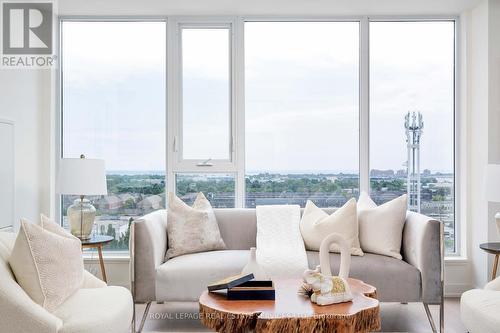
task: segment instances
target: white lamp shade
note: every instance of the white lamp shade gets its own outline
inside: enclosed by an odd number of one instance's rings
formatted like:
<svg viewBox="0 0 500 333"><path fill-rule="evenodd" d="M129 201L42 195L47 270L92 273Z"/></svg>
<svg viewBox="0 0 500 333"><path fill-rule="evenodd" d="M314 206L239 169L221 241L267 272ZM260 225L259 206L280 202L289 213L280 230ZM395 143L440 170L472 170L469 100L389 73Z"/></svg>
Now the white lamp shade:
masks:
<svg viewBox="0 0 500 333"><path fill-rule="evenodd" d="M500 165L490 164L486 166L485 179L485 192L487 200L493 202L500 202Z"/></svg>
<svg viewBox="0 0 500 333"><path fill-rule="evenodd" d="M57 184L59 193L67 195L107 195L106 177L104 160L99 159L75 158L66 158L60 160L59 167L58 182Z"/></svg>

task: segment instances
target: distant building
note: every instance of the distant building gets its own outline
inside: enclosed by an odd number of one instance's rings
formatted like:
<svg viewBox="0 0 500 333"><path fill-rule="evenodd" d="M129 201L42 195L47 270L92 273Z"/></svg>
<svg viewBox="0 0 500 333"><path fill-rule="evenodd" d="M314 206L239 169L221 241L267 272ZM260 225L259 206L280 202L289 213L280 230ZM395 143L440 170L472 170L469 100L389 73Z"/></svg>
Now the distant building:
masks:
<svg viewBox="0 0 500 333"><path fill-rule="evenodd" d="M384 170L372 169L370 172L370 177L377 178L393 178L394 176L394 172L391 168L391 170Z"/></svg>
<svg viewBox="0 0 500 333"><path fill-rule="evenodd" d="M398 169L395 175L396 177L401 178L406 178L407 176L407 171L403 169L400 169L399 171Z"/></svg>
<svg viewBox="0 0 500 333"><path fill-rule="evenodd" d="M117 196L113 195L109 195L107 196L103 196L95 202L95 206L99 209L104 210L109 210L118 209L123 206L122 205L122 200Z"/></svg>
<svg viewBox="0 0 500 333"><path fill-rule="evenodd" d="M158 209L163 208L163 200L161 196L157 195L153 195L149 196L144 198L144 199L137 203L137 207L144 210L154 210Z"/></svg>

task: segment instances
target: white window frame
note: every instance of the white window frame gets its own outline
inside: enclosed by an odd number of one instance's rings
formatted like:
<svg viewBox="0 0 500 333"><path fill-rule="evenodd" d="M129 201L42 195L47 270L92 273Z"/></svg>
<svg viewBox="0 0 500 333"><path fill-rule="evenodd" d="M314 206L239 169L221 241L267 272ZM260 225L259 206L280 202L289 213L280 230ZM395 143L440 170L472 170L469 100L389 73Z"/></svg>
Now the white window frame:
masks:
<svg viewBox="0 0 500 333"><path fill-rule="evenodd" d="M245 103L244 22L359 22L360 33L359 42L359 183L360 191L370 191L369 109L369 22L390 21L453 21L455 25L455 85L454 126L455 222L455 244L456 252L446 254L453 260L459 260L466 257L466 248L465 221L466 211L465 196L461 194L466 192L466 172L465 168L466 146L463 138L466 133L461 96L463 85L461 78L463 64L461 55L464 51L461 44L461 33L462 29L459 16L344 16L339 17L329 16L324 17L242 16L179 16L145 17L136 16L118 17L84 16L65 16L59 18L60 23L67 20L84 21L166 21L167 31L167 71L166 160L166 191L175 192L175 174L180 173L222 173L235 175L235 208L245 208ZM180 31L182 27L193 28L216 28L229 27L230 31L230 129L230 160L212 160L213 165L209 167L196 165L204 160L182 160L182 96L181 39ZM62 155L62 136L61 69L59 68L58 83L58 110L55 121L56 131L56 160ZM54 200L54 210L60 217L61 207L60 197L56 194Z"/></svg>
<svg viewBox="0 0 500 333"><path fill-rule="evenodd" d="M453 162L454 184L454 209L455 251L445 254L446 259L456 262L467 259L467 250L466 220L466 196L461 194L467 192L466 170L465 172L466 161L462 160L466 153L466 145L464 140L466 133L465 122L466 116L463 112L461 96L462 92L461 81L462 83L462 55L464 52L462 49L462 30L461 21L459 16L441 16L437 15L433 16L376 16L367 18L367 46L366 54L368 63L367 66L369 72L369 22L424 22L429 21L446 22L454 22L454 95L453 99L454 103L453 125L453 141L454 157ZM366 132L369 137L369 111L367 108L367 114L368 122ZM369 138L365 143L369 158ZM368 94L369 92L369 74L368 72L367 81ZM369 164L368 167L368 186L370 186L369 173ZM369 95L368 100L367 107L369 107Z"/></svg>
<svg viewBox="0 0 500 333"><path fill-rule="evenodd" d="M64 60L62 56L62 37L63 31L62 26L63 22L161 22L165 23L166 34L167 38L167 51L165 56L168 60L168 18L165 16L89 16L65 15L58 17L58 21L57 30L55 34L57 39L56 41L59 63L55 80L56 92L55 96L56 106L55 118L53 122L56 130L55 137L55 153L54 170L57 175L59 168L59 159L63 158L63 94L62 65ZM62 215L62 206L61 195L54 191L52 198L51 209L58 220ZM114 250L104 251L107 260L112 259L117 261L128 260L129 255L129 251ZM89 260L95 260L95 252L84 253L84 259ZM168 136L169 131L167 117L165 117L166 125L165 140ZM168 68L166 65L165 70L165 81L168 87ZM58 187L55 183L57 177L51 177L54 181L53 188ZM165 102L165 112L168 113L168 104ZM168 95L166 90L165 95L168 103ZM166 149L165 156L168 157L168 149ZM167 172L165 175L165 183L167 180Z"/></svg>
<svg viewBox="0 0 500 333"><path fill-rule="evenodd" d="M174 163L173 167L175 172L211 172L236 171L235 162L234 133L235 135L235 112L236 110L233 95L235 90L234 83L235 72L233 68L234 61L235 63L233 45L234 45L233 20L205 20L183 19L176 19L171 23L175 24L175 42L171 44L175 55L171 58L172 62L171 72L174 80L171 93L175 104L171 110L175 117L173 120L175 125L172 131L173 134L172 155ZM229 84L227 88L229 89L229 98L228 102L229 110L228 128L229 134L229 141L227 149L229 157L228 159L210 159L211 166L201 164L211 157L208 154L206 159L185 159L183 156L183 90L182 45L182 33L184 29L227 29L229 32Z"/></svg>

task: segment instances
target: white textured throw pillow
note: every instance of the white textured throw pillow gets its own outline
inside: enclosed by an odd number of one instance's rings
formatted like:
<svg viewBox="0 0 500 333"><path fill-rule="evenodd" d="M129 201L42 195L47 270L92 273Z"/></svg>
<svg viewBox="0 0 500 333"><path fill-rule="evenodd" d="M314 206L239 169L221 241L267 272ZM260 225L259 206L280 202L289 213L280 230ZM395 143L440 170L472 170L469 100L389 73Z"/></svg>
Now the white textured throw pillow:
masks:
<svg viewBox="0 0 500 333"><path fill-rule="evenodd" d="M406 218L407 204L407 195L405 194L379 206L376 205L366 192L362 192L358 201L358 210L359 232L360 243L363 251L378 254L389 256L402 260L401 252L402 234Z"/></svg>
<svg viewBox="0 0 500 333"><path fill-rule="evenodd" d="M35 302L51 312L53 311L82 286L84 271L80 240L68 233L58 225L46 218L42 218L41 227L26 220L21 220L21 226L9 260L10 265L18 283L23 289Z"/></svg>
<svg viewBox="0 0 500 333"><path fill-rule="evenodd" d="M312 250L319 251L321 242L331 233L337 233L343 236L350 245L352 255L362 256L364 254L361 249L358 234L358 222L356 201L353 197L342 206L329 216L323 209L317 207L312 201L308 200L300 222L300 229L307 250ZM339 253L340 250L337 244L332 244L330 251Z"/></svg>
<svg viewBox="0 0 500 333"><path fill-rule="evenodd" d="M167 214L167 227L168 249L166 255L166 260L171 258L184 254L216 250L222 250L226 248L224 241L221 237L220 232L216 218L210 203L200 191L197 196L191 208L173 193L169 193L169 204Z"/></svg>

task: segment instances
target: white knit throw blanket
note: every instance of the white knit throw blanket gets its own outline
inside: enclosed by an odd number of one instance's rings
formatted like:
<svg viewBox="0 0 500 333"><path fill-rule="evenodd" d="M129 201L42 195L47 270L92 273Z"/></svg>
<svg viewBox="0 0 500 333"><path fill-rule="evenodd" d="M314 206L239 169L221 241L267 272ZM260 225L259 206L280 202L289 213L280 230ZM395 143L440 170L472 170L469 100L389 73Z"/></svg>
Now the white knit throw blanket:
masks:
<svg viewBox="0 0 500 333"><path fill-rule="evenodd" d="M257 252L257 262L263 269L268 276L273 279L280 278L300 278L308 266L306 251L299 227L300 219L300 207L297 205L272 205L268 206L256 206L257 226L257 236L256 240Z"/></svg>

